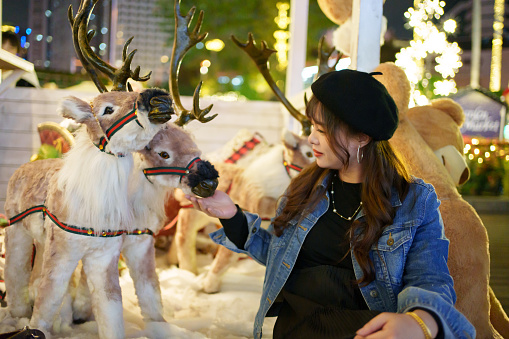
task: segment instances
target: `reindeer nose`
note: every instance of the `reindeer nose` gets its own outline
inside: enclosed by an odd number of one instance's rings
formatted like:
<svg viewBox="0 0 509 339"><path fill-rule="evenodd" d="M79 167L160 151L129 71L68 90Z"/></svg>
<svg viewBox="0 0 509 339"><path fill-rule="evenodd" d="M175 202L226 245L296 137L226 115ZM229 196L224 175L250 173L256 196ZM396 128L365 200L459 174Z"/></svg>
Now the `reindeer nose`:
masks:
<svg viewBox="0 0 509 339"><path fill-rule="evenodd" d="M166 96L156 96L150 99L150 110L148 116L150 123L161 124L166 122L171 119L171 114L176 114L172 106L171 97L164 95Z"/></svg>
<svg viewBox="0 0 509 339"><path fill-rule="evenodd" d="M199 182L198 185L192 188L191 191L196 195L204 198L212 196L215 192L216 189L218 185L218 179L206 179Z"/></svg>

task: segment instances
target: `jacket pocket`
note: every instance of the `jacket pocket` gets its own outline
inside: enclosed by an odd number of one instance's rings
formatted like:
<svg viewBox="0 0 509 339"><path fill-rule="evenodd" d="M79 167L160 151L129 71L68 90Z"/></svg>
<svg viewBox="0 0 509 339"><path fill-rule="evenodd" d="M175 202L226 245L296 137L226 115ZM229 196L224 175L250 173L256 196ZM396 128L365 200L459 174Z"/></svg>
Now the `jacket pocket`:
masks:
<svg viewBox="0 0 509 339"><path fill-rule="evenodd" d="M416 225L415 221L410 221L403 224L391 225L385 228L377 244L372 247L375 267L379 279L390 282L390 283L400 285L402 281L405 265L407 262L407 255L413 239L411 227Z"/></svg>

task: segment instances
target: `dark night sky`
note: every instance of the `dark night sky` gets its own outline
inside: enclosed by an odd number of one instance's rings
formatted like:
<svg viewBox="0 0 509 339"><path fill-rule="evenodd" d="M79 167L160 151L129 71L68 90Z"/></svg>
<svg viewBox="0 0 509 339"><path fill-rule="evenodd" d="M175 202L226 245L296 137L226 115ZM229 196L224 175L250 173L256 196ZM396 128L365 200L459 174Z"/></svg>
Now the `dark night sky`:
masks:
<svg viewBox="0 0 509 339"><path fill-rule="evenodd" d="M27 27L28 21L28 8L29 0L3 0L2 17L2 24L5 25L19 26L25 28Z"/></svg>

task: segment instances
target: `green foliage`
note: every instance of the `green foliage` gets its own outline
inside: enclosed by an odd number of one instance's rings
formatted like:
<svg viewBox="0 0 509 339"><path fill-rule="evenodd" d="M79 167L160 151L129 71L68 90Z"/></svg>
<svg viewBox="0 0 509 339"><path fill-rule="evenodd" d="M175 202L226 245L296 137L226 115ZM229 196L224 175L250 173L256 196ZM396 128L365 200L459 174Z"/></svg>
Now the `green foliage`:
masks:
<svg viewBox="0 0 509 339"><path fill-rule="evenodd" d="M211 91L216 89L220 92L235 90L250 99L274 98L268 86L260 93L260 87L256 88L250 80L255 78L259 72L250 58L230 40L231 34L243 42L247 41L248 33L252 32L258 47L262 40L267 41L268 47L273 48L276 41L273 34L279 28L273 19L279 14L276 5L280 0L253 1L237 0L211 1L207 0L195 0L187 3L181 2L181 11L183 15L187 14L193 4L197 9L189 27L194 28L199 14L199 10L204 10L204 17L201 32L209 32L205 40L220 39L225 43L225 47L219 53L204 49L192 48L185 57L181 66L179 80L180 92L184 95L192 95L196 86L200 80L204 80L204 90ZM328 20L321 11L316 1L310 1L309 8L307 55L306 59L309 65L316 64L318 40L329 29L334 29L338 26ZM162 29L171 33L171 39L165 43L169 46L173 46L174 18L174 1L158 0L158 10L156 15L164 17ZM222 74L232 78L239 75L244 76L244 83L239 86L227 86L217 83L213 84ZM285 72L277 69L277 60L274 54L269 61L271 65L271 73L276 81L285 79ZM208 74L204 75L199 74L200 62L206 59L211 61ZM284 83L280 87L284 90Z"/></svg>
<svg viewBox="0 0 509 339"><path fill-rule="evenodd" d="M477 161L468 161L470 172L470 179L459 188L460 193L468 195L482 195L497 196L503 193L509 194L509 176L504 174L509 173L509 162L501 157L493 157L488 160L486 160L481 163Z"/></svg>
<svg viewBox="0 0 509 339"><path fill-rule="evenodd" d="M56 158L60 158L62 157L62 153L55 148L54 146L47 144L42 144L40 148L39 149L37 154L32 155L31 160L32 161L45 159Z"/></svg>

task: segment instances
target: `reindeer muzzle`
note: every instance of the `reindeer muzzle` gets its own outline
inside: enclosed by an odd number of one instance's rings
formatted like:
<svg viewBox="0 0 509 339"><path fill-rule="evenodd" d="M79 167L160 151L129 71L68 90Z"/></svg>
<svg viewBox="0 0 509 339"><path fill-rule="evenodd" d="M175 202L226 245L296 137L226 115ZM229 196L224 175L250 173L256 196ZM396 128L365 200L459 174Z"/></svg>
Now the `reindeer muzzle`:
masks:
<svg viewBox="0 0 509 339"><path fill-rule="evenodd" d="M199 182L198 185L192 188L191 191L196 195L204 198L212 196L215 192L216 189L218 185L218 179L206 179Z"/></svg>
<svg viewBox="0 0 509 339"><path fill-rule="evenodd" d="M161 124L166 122L170 120L172 114L176 114L172 106L172 99L168 96L157 96L150 99L150 110L148 114L149 122L157 124Z"/></svg>

